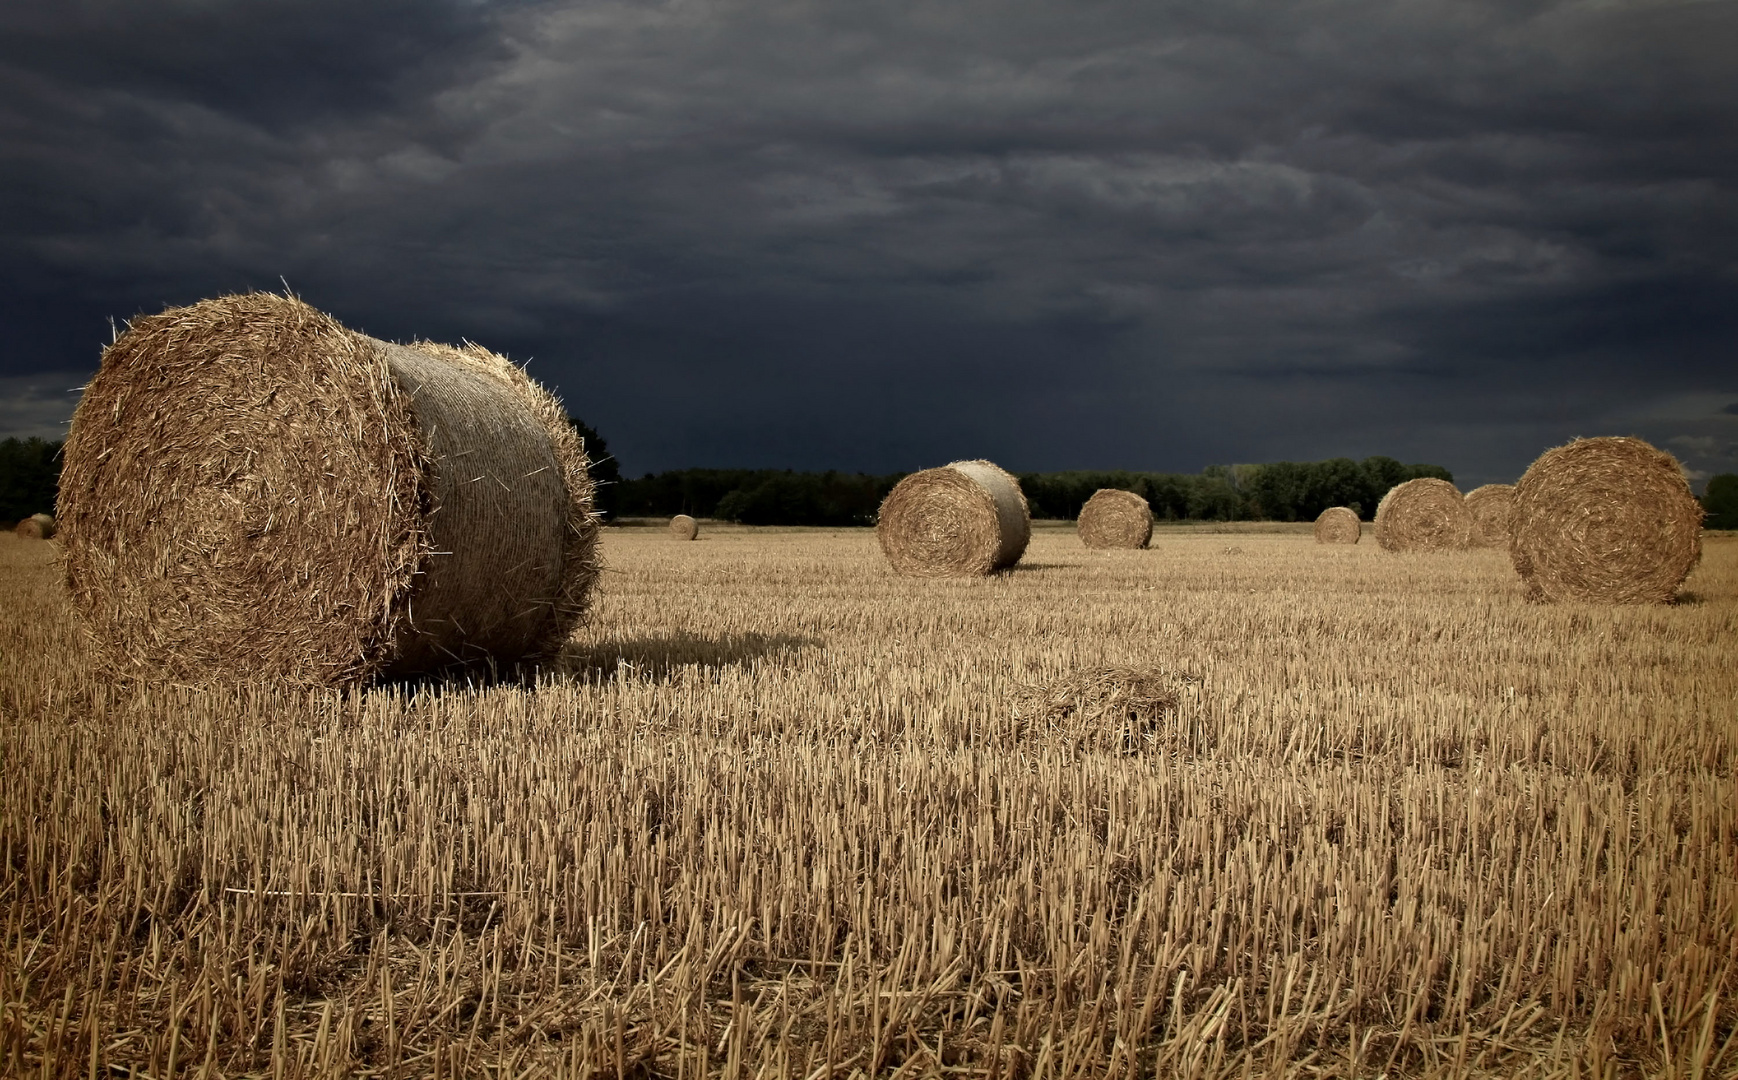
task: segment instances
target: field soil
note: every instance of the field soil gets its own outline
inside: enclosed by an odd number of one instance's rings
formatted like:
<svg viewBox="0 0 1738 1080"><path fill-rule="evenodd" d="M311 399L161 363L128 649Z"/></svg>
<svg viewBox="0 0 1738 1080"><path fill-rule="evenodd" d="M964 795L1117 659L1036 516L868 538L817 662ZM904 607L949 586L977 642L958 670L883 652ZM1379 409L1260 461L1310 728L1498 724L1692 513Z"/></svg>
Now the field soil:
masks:
<svg viewBox="0 0 1738 1080"><path fill-rule="evenodd" d="M1313 544L1306 525L1280 530L1159 527L1148 551L1086 551L1069 527L1041 527L1015 570L980 580L912 580L891 575L870 532L705 526L692 544L651 529L608 529L595 613L549 669L344 692L110 684L94 676L60 581L57 544L0 538L0 1075L26 1076L997 1076L1734 1076L1738 1062L1738 539L1716 534L1676 605L1616 608L1531 604L1501 551L1408 555Z"/></svg>

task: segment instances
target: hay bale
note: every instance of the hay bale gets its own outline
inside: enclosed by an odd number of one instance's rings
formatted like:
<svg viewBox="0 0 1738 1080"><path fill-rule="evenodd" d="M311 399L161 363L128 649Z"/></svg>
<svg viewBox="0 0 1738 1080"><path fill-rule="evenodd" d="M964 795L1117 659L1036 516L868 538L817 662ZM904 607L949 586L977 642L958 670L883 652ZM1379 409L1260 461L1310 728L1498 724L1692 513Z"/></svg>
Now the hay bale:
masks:
<svg viewBox="0 0 1738 1080"><path fill-rule="evenodd" d="M1457 549L1467 547L1470 541L1472 519L1461 493L1453 484L1437 478L1418 478L1401 483L1390 490L1379 503L1374 522L1375 537L1382 548L1394 552Z"/></svg>
<svg viewBox="0 0 1738 1080"><path fill-rule="evenodd" d="M1361 523L1358 514L1349 507L1329 507L1319 515L1314 524L1314 541L1319 544L1357 544L1361 538Z"/></svg>
<svg viewBox="0 0 1738 1080"><path fill-rule="evenodd" d="M899 482L880 506L877 528L879 544L896 573L918 576L980 576L1015 565L1023 553L1030 537L1029 508L1015 478L987 460L957 462L911 474Z"/></svg>
<svg viewBox="0 0 1738 1080"><path fill-rule="evenodd" d="M1464 500L1472 517L1471 545L1477 547L1507 547L1510 535L1510 512L1512 508L1514 485L1504 484L1485 484L1466 493Z"/></svg>
<svg viewBox="0 0 1738 1080"><path fill-rule="evenodd" d="M1138 549L1146 547L1152 536L1153 519L1150 507L1145 498L1134 492L1117 489L1098 489L1084 504L1077 520L1077 532L1086 547L1096 549Z"/></svg>
<svg viewBox="0 0 1738 1080"><path fill-rule="evenodd" d="M14 531L17 536L28 539L45 540L52 539L57 531L55 518L45 513L37 513L19 522L15 527Z"/></svg>
<svg viewBox="0 0 1738 1080"><path fill-rule="evenodd" d="M1637 438L1604 437L1577 440L1546 452L1530 466L1515 488L1509 549L1513 565L1536 600L1605 603L1661 603L1671 601L1700 557L1703 509L1690 490L1677 459Z"/></svg>
<svg viewBox="0 0 1738 1080"><path fill-rule="evenodd" d="M508 361L475 345L391 344L354 332L297 299L257 293L223 297L136 320L107 350L75 413L65 447L59 509L67 533L66 574L70 594L105 664L116 674L194 684L264 678L305 685L343 685L467 664L503 665L556 652L583 615L597 571L597 528L584 449L559 402Z"/></svg>
<svg viewBox="0 0 1738 1080"><path fill-rule="evenodd" d="M1064 745L1075 750L1129 754L1158 749L1186 749L1203 735L1182 714L1199 712L1201 677L1152 667L1105 666L1083 669L1046 682L1021 686L1014 695L1013 708L1017 739Z"/></svg>
<svg viewBox="0 0 1738 1080"><path fill-rule="evenodd" d="M685 514L678 514L672 518L669 524L670 533L675 539L683 541L691 541L697 538L698 530L698 524L695 518Z"/></svg>

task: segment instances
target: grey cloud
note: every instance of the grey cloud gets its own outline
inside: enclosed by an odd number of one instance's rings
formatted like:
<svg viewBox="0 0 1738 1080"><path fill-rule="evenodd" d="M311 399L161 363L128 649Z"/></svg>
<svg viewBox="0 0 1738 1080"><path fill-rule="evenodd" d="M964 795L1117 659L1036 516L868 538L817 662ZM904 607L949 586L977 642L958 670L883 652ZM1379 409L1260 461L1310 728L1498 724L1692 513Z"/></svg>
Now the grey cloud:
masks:
<svg viewBox="0 0 1738 1080"><path fill-rule="evenodd" d="M211 3L83 5L60 15L4 15L0 84L10 86L0 212L0 317L39 352L3 369L88 364L101 319L232 288L292 286L352 324L386 336L470 337L533 361L634 469L706 463L893 469L965 452L1001 455L1014 467L1196 467L1209 461L1380 453L1447 464L1465 478L1508 479L1546 444L1633 416L1636 402L1717 389L1738 327L1738 123L1738 16L1729 4L1489 3L1168 4L457 3Z"/></svg>

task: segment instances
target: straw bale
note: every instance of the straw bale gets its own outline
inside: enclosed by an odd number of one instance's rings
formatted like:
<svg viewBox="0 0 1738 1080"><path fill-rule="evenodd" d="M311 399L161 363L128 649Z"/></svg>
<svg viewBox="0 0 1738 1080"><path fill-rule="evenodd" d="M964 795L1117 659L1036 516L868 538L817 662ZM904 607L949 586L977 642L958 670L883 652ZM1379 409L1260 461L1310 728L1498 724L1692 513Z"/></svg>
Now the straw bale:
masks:
<svg viewBox="0 0 1738 1080"><path fill-rule="evenodd" d="M1375 537L1382 548L1392 552L1441 550L1465 548L1470 542L1472 519L1461 493L1452 483L1436 478L1418 478L1401 483L1390 490L1379 503L1374 522Z"/></svg>
<svg viewBox="0 0 1738 1080"><path fill-rule="evenodd" d="M1084 504L1077 520L1077 528L1080 539L1088 548L1101 549L1111 548L1138 549L1146 547L1152 536L1153 518L1147 499L1134 492L1117 489L1099 489Z"/></svg>
<svg viewBox="0 0 1738 1080"><path fill-rule="evenodd" d="M1079 670L1045 682L1026 685L1014 692L1013 710L1018 738L1065 744L1077 750L1134 753L1156 749L1178 749L1200 733L1193 730L1182 713L1198 713L1201 677L1157 668L1106 666Z"/></svg>
<svg viewBox="0 0 1738 1080"><path fill-rule="evenodd" d="M1547 451L1530 466L1515 488L1509 551L1513 565L1536 600L1620 604L1670 602L1700 557L1703 509L1691 492L1676 458L1638 438L1603 437L1578 440Z"/></svg>
<svg viewBox="0 0 1738 1080"><path fill-rule="evenodd" d="M1355 545L1361 540L1361 524L1358 514L1349 508L1341 506L1325 509L1314 522L1314 537L1317 544Z"/></svg>
<svg viewBox="0 0 1738 1080"><path fill-rule="evenodd" d="M673 517L669 524L670 533L676 540L689 541L696 539L698 532L698 524L695 518L685 514L678 514Z"/></svg>
<svg viewBox="0 0 1738 1080"><path fill-rule="evenodd" d="M55 518L45 513L37 513L19 522L14 529L16 535L22 538L44 540L52 539L56 533L57 529Z"/></svg>
<svg viewBox="0 0 1738 1080"><path fill-rule="evenodd" d="M65 448L59 511L67 533L66 576L71 596L104 664L116 675L196 684L262 678L306 685L344 685L468 664L504 666L553 654L583 616L597 571L597 527L583 446L558 401L508 361L476 345L391 344L354 332L295 298L257 294L227 296L137 319L107 350L75 413Z"/></svg>
<svg viewBox="0 0 1738 1080"><path fill-rule="evenodd" d="M1024 552L1030 536L1029 508L1015 478L987 460L962 461L914 473L900 481L881 504L876 531L881 548L896 572L916 576L980 576L1014 565Z"/></svg>
<svg viewBox="0 0 1738 1080"><path fill-rule="evenodd" d="M1469 491L1465 496L1465 502L1472 516L1471 545L1477 547L1507 547L1510 534L1510 513L1513 501L1514 485L1504 484L1486 484Z"/></svg>

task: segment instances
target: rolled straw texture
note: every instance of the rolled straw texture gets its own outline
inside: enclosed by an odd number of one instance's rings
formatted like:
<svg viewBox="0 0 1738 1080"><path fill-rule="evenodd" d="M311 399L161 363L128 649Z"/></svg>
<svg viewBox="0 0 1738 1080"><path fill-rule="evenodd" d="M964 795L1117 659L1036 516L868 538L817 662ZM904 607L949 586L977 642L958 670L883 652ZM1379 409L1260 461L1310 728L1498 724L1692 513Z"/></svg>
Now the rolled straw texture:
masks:
<svg viewBox="0 0 1738 1080"><path fill-rule="evenodd" d="M1691 492L1675 457L1637 438L1603 437L1577 440L1546 452L1530 466L1515 488L1509 551L1513 564L1536 600L1618 604L1671 602L1700 557L1703 508Z"/></svg>
<svg viewBox="0 0 1738 1080"><path fill-rule="evenodd" d="M14 529L15 534L21 538L44 540L52 539L57 532L56 518L44 513L37 513L19 522Z"/></svg>
<svg viewBox="0 0 1738 1080"><path fill-rule="evenodd" d="M1487 484L1473 489L1465 495L1465 502L1472 516L1471 545L1477 547L1507 547L1510 535L1510 514L1513 502L1514 485L1502 484Z"/></svg>
<svg viewBox="0 0 1738 1080"><path fill-rule="evenodd" d="M582 445L559 402L508 361L475 345L391 344L361 335L293 297L251 294L223 297L136 320L110 347L76 410L65 448L58 512L67 533L66 573L70 594L107 668L121 676L189 683L266 679L304 685L343 685L479 662L505 665L554 653L583 615L598 571L592 489Z"/></svg>
<svg viewBox="0 0 1738 1080"><path fill-rule="evenodd" d="M1461 493L1453 484L1437 478L1418 478L1401 483L1390 490L1379 503L1374 523L1375 538L1383 549L1394 552L1455 549L1468 547L1473 521Z"/></svg>
<svg viewBox="0 0 1738 1080"><path fill-rule="evenodd" d="M1084 504L1077 520L1077 529L1080 538L1087 548L1102 549L1112 548L1137 549L1146 547L1152 536L1153 518L1148 501L1137 493L1118 489L1099 489Z"/></svg>
<svg viewBox="0 0 1738 1080"><path fill-rule="evenodd" d="M980 576L1014 565L1023 554L1030 536L1029 508L1015 478L987 460L960 461L915 473L900 481L881 504L876 532L881 548L896 572L916 576Z"/></svg>
<svg viewBox="0 0 1738 1080"><path fill-rule="evenodd" d="M692 517L685 514L678 514L672 518L669 524L670 533L676 540L689 541L696 539L698 532L698 522Z"/></svg>
<svg viewBox="0 0 1738 1080"><path fill-rule="evenodd" d="M1361 523L1357 513L1347 507L1331 507L1321 513L1314 523L1314 537L1317 544L1357 544L1361 538Z"/></svg>

